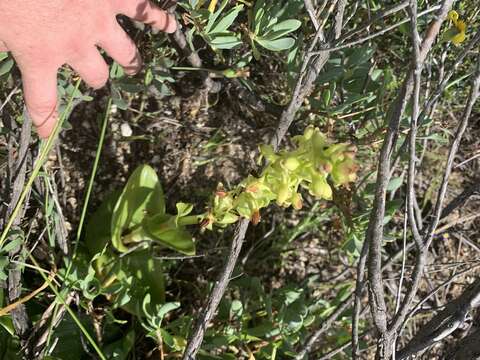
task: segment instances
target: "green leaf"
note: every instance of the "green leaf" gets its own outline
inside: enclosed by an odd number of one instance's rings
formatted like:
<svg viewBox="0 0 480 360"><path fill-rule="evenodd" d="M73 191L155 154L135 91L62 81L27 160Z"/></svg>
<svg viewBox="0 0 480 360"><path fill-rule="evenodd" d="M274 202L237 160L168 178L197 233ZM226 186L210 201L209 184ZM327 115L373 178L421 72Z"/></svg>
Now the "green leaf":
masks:
<svg viewBox="0 0 480 360"><path fill-rule="evenodd" d="M228 3L228 0L223 0L218 10L212 14L209 13L208 10L204 10L207 11L204 13L209 15L207 26L205 28L205 32L208 33L210 32L217 20L220 15L221 14Z"/></svg>
<svg viewBox="0 0 480 360"><path fill-rule="evenodd" d="M348 57L346 63L347 66L352 67L357 66L366 62L373 56L375 49L369 46L363 46L352 51Z"/></svg>
<svg viewBox="0 0 480 360"><path fill-rule="evenodd" d="M4 246L1 250L3 253L7 253L14 249L18 247L20 247L23 242L24 238L24 236L23 232L16 231L12 231L10 237L15 236L15 238L14 238L6 244Z"/></svg>
<svg viewBox="0 0 480 360"><path fill-rule="evenodd" d="M81 338L82 334L77 324L72 319L70 316L65 316L58 326L55 330L55 335L58 339L58 342L51 355L57 359L82 360L84 352L82 342L78 340ZM78 318L84 326L90 330L94 329L90 320L86 315L82 315Z"/></svg>
<svg viewBox="0 0 480 360"><path fill-rule="evenodd" d="M162 338L162 341L169 347L173 349L175 348L175 340L173 336L168 332L164 329L160 329L160 333Z"/></svg>
<svg viewBox="0 0 480 360"><path fill-rule="evenodd" d="M221 33L226 31L230 27L237 17L239 13L243 10L243 5L237 5L226 13L222 18L221 20L216 23L209 33L211 34L216 33Z"/></svg>
<svg viewBox="0 0 480 360"><path fill-rule="evenodd" d="M297 30L301 25L301 21L294 19L290 19L281 22L274 25L268 33L262 36L264 39L271 40L275 40L284 36L292 32Z"/></svg>
<svg viewBox="0 0 480 360"><path fill-rule="evenodd" d="M242 44L242 42L236 35L220 34L214 34L212 35L211 36L210 45L215 48L225 50L229 50L233 48Z"/></svg>
<svg viewBox="0 0 480 360"><path fill-rule="evenodd" d="M177 214L177 218L182 217L189 215L192 211L193 209L193 205L191 204L185 203L181 203L181 202L176 204Z"/></svg>
<svg viewBox="0 0 480 360"><path fill-rule="evenodd" d="M269 40L262 38L257 38L255 39L258 44L267 49L273 51L281 51L290 49L295 43L295 39L288 37L287 38L283 38L274 40Z"/></svg>
<svg viewBox="0 0 480 360"><path fill-rule="evenodd" d="M111 222L113 211L121 193L120 191L115 191L115 192L107 196L101 205L91 217L87 224L85 237L87 249L92 256L100 252L111 239Z"/></svg>
<svg viewBox="0 0 480 360"><path fill-rule="evenodd" d="M126 335L121 338L121 339L107 345L103 349L104 353L108 359L117 360L125 360L129 358L129 353L133 350L135 343L135 334L134 330L130 330Z"/></svg>
<svg viewBox="0 0 480 360"><path fill-rule="evenodd" d="M175 250L187 255L195 255L195 245L191 234L182 227L177 226L175 222L171 219L167 220L163 217L156 216L147 220L144 228L149 236L168 248Z"/></svg>
<svg viewBox="0 0 480 360"><path fill-rule="evenodd" d="M8 52L0 52L0 61L2 61L7 58L8 58L9 54Z"/></svg>
<svg viewBox="0 0 480 360"><path fill-rule="evenodd" d="M260 31L260 26L263 20L263 18L265 14L265 0L259 0L255 2L254 13L254 19L253 23L254 33L258 35Z"/></svg>
<svg viewBox="0 0 480 360"><path fill-rule="evenodd" d="M242 302L238 300L233 300L230 307L230 318L239 318L242 316L243 312L244 311Z"/></svg>
<svg viewBox="0 0 480 360"><path fill-rule="evenodd" d="M2 76L8 73L13 67L14 63L13 59L9 59L1 63L0 64L0 76Z"/></svg>
<svg viewBox="0 0 480 360"><path fill-rule="evenodd" d="M122 234L128 230L141 224L146 215L165 215L165 204L163 191L156 173L149 165L140 165L134 172L129 179L122 192L118 200L114 209L111 223L112 243L118 251L124 252L128 250L122 243Z"/></svg>
<svg viewBox="0 0 480 360"><path fill-rule="evenodd" d="M128 277L133 276L133 283L131 283L128 294L130 298L128 303L122 305L122 308L132 313L140 316L144 316L141 311L144 298L148 295L150 296L152 305L155 307L164 303L165 299L165 288L162 261L152 257L151 251L147 249L129 254L120 259L120 269L117 273L118 279L126 283L126 285L130 284Z"/></svg>
<svg viewBox="0 0 480 360"><path fill-rule="evenodd" d="M387 191L395 191L402 186L403 182L403 177L398 177L391 179L387 187Z"/></svg>
<svg viewBox="0 0 480 360"><path fill-rule="evenodd" d="M178 302L170 302L161 306L160 308L155 315L162 320L166 314L170 312L179 308L180 307L180 303Z"/></svg>

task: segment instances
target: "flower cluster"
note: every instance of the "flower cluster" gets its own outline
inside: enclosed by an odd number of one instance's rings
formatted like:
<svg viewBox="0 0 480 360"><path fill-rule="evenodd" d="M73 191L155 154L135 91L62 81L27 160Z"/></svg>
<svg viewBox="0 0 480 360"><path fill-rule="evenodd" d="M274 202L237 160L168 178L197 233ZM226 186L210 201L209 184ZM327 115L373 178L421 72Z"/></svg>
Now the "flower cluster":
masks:
<svg viewBox="0 0 480 360"><path fill-rule="evenodd" d="M224 226L235 222L241 217L249 219L255 224L260 221L260 209L267 207L273 200L281 207L293 206L296 210L302 208L302 197L299 188L306 188L315 198L330 200L332 196L332 186L348 186L348 183L355 181L357 168L355 161L356 147L346 143L331 144L318 128L308 127L303 135L294 137L297 149L275 153L272 147L267 145L260 146L260 163L264 158L268 163L259 177L250 176L231 191L226 191L221 183L218 187L208 211L204 216L202 226L208 229L212 229L213 225Z"/></svg>

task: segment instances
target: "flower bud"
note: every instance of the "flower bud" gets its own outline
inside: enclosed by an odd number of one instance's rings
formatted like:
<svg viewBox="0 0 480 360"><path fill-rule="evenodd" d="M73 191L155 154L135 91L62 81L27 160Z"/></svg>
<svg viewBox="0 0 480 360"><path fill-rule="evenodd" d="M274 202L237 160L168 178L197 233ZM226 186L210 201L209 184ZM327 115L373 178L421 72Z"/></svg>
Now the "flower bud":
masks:
<svg viewBox="0 0 480 360"><path fill-rule="evenodd" d="M259 209L255 210L251 218L251 221L253 225L257 225L260 221L261 220L261 216L259 210L257 210Z"/></svg>
<svg viewBox="0 0 480 360"><path fill-rule="evenodd" d="M332 190L325 178L326 177L320 176L316 176L313 180L310 189L313 195L319 198L327 199L328 200L332 199Z"/></svg>
<svg viewBox="0 0 480 360"><path fill-rule="evenodd" d="M283 166L290 171L294 171L300 166L300 162L294 157L289 157L283 161Z"/></svg>
<svg viewBox="0 0 480 360"><path fill-rule="evenodd" d="M357 165L351 159L347 159L340 163L335 166L332 172L332 178L336 184L344 185L352 181L356 181L356 177Z"/></svg>
<svg viewBox="0 0 480 360"><path fill-rule="evenodd" d="M300 194L296 193L294 193L291 199L292 207L293 205L294 209L298 210L302 209L303 205L303 202Z"/></svg>
<svg viewBox="0 0 480 360"><path fill-rule="evenodd" d="M280 188L277 195L277 203L280 207L281 206L287 201L290 192L287 184L282 184L280 187Z"/></svg>
<svg viewBox="0 0 480 360"><path fill-rule="evenodd" d="M304 134L304 136L306 140L307 140L311 139L313 135L315 132L315 130L313 126L309 126L305 129Z"/></svg>
<svg viewBox="0 0 480 360"><path fill-rule="evenodd" d="M330 161L326 161L322 166L323 170L328 173L332 172L333 168L333 166Z"/></svg>
<svg viewBox="0 0 480 360"><path fill-rule="evenodd" d="M319 131L315 131L313 135L312 140L315 153L320 153L324 148L326 144L326 140L324 135Z"/></svg>

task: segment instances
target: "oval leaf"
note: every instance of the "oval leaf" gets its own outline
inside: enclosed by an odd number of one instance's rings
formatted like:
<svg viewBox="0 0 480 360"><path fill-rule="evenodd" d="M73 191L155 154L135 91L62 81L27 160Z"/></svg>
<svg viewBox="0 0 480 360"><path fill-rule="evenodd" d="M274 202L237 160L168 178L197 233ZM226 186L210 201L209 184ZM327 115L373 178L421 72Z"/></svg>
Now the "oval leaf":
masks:
<svg viewBox="0 0 480 360"><path fill-rule="evenodd" d="M290 49L295 43L295 39L288 37L287 38L283 38L274 40L267 40L263 38L257 38L256 40L258 44L267 49L273 51L281 51Z"/></svg>
<svg viewBox="0 0 480 360"><path fill-rule="evenodd" d="M163 191L156 173L149 165L140 165L134 172L129 179L122 192L116 204L113 214L111 224L112 243L116 249L122 252L128 251L122 243L121 239L124 232L140 224L144 219L146 214L157 215L165 215L165 204Z"/></svg>

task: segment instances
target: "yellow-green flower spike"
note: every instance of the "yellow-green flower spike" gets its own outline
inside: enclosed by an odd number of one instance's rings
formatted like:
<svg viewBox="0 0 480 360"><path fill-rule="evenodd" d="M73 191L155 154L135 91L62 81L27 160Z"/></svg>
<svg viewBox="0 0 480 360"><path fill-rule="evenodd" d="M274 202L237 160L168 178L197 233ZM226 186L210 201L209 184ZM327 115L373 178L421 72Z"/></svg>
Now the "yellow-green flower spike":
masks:
<svg viewBox="0 0 480 360"><path fill-rule="evenodd" d="M333 190L327 179L331 179L335 186L348 186L348 183L355 181L357 168L355 161L356 147L346 143L332 144L318 128L308 127L303 134L294 138L297 147L289 152L285 150L275 153L272 147L264 144L259 147L260 155L267 163L260 177L249 176L234 189L226 192L222 184L218 187L202 223L204 228L211 229L212 224L223 227L236 221L241 217L248 219L255 223L260 221L260 210L268 206L274 201L280 206L285 207L291 206L299 211L303 205L302 196L298 191L299 187L308 188L311 194L319 199L332 200Z"/></svg>

